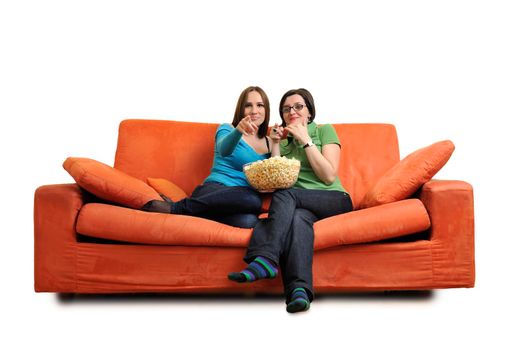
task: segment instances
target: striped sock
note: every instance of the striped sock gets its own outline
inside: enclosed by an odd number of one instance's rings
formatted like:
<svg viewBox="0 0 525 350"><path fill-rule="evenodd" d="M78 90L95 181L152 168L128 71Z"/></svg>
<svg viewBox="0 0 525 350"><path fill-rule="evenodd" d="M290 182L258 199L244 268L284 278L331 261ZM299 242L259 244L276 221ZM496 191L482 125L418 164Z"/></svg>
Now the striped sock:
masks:
<svg viewBox="0 0 525 350"><path fill-rule="evenodd" d="M242 283L245 282L253 282L260 279L272 279L277 276L278 270L274 263L268 259L262 256L258 256L243 270L240 272L233 272L228 275L228 277L230 280Z"/></svg>
<svg viewBox="0 0 525 350"><path fill-rule="evenodd" d="M309 299L305 289L303 288L295 288L292 293L290 301L287 305L286 310L290 313L294 313L308 310L310 305Z"/></svg>

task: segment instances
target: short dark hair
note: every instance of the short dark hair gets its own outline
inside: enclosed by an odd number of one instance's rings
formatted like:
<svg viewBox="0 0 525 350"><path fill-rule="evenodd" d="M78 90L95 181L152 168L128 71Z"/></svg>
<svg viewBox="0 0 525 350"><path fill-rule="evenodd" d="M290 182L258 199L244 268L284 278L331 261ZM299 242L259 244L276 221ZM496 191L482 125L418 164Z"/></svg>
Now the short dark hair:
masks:
<svg viewBox="0 0 525 350"><path fill-rule="evenodd" d="M235 111L234 116L232 124L235 128L244 117L244 106L246 102L249 93L254 91L259 93L261 95L263 102L265 106L265 118L263 123L259 126L257 134L259 138L263 138L267 135L267 131L270 119L270 105L269 100L266 94L263 89L257 86L250 86L242 91L239 97Z"/></svg>
<svg viewBox="0 0 525 350"><path fill-rule="evenodd" d="M315 106L314 102L313 97L309 91L303 88L293 89L286 92L281 99L279 106L279 112L283 125L285 125L285 121L284 121L282 109L285 101L289 96L295 95L299 95L303 98L311 116L307 123L309 123L313 121L315 117Z"/></svg>

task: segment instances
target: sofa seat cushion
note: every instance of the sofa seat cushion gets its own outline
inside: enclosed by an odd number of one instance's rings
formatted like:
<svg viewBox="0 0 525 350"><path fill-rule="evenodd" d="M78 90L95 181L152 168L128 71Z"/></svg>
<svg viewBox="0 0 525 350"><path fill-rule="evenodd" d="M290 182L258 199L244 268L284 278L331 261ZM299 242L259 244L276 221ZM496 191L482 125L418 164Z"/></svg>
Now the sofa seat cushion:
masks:
<svg viewBox="0 0 525 350"><path fill-rule="evenodd" d="M322 249L337 246L378 241L407 235L427 230L431 225L429 216L422 202L418 199L408 199L400 201L342 214L318 221L314 224L315 236L315 249Z"/></svg>
<svg viewBox="0 0 525 350"><path fill-rule="evenodd" d="M77 233L93 237L126 242L148 244L192 246L208 246L247 247L252 230L233 227L213 221L196 217L145 212L111 205L96 203L90 203L82 206L77 223ZM315 235L314 249L322 249L335 246L377 241L424 231L430 227L429 217L421 201L416 198L402 201L348 213L321 220L314 224Z"/></svg>
<svg viewBox="0 0 525 350"><path fill-rule="evenodd" d="M222 246L243 247L247 246L251 233L251 229L238 228L202 218L189 216L147 212L111 205L96 203L90 203L83 206L79 215L76 228L78 233L93 237L135 243L192 246Z"/></svg>

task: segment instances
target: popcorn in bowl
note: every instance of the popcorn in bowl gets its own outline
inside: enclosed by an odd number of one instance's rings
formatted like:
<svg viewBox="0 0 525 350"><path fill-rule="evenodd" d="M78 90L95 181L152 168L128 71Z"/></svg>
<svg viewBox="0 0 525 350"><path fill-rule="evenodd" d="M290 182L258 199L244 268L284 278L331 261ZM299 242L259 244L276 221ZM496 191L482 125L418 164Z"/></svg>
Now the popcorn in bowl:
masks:
<svg viewBox="0 0 525 350"><path fill-rule="evenodd" d="M281 156L280 156L245 164L243 170L250 185L257 190L263 192L269 192L278 189L291 188L297 180L300 168L300 161L296 159L291 159Z"/></svg>

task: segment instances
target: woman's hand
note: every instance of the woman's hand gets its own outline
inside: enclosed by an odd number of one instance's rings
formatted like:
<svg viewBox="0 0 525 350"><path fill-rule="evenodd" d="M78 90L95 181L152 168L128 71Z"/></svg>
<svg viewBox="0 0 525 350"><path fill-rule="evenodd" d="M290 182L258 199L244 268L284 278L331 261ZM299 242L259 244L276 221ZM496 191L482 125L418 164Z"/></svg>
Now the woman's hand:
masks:
<svg viewBox="0 0 525 350"><path fill-rule="evenodd" d="M280 156L280 148L279 144L282 139L286 138L288 131L286 130L281 126L280 126L276 123L271 129L269 137L271 141L271 157Z"/></svg>
<svg viewBox="0 0 525 350"><path fill-rule="evenodd" d="M280 126L276 123L272 128L269 136L272 142L272 143L277 144L283 139L287 137L288 131L286 130L281 126Z"/></svg>
<svg viewBox="0 0 525 350"><path fill-rule="evenodd" d="M286 126L285 130L287 130L299 143L303 145L311 141L311 139L308 133L307 124L307 118L302 118L302 120L298 121Z"/></svg>
<svg viewBox="0 0 525 350"><path fill-rule="evenodd" d="M246 136L255 134L258 130L258 126L254 123L251 120L250 116L246 116L239 122L236 128L241 133Z"/></svg>
<svg viewBox="0 0 525 350"><path fill-rule="evenodd" d="M318 178L327 185L329 185L333 183L337 177L340 157L340 147L336 144L328 144L322 146L321 151L316 146L312 146L305 149L305 152L311 167ZM308 133L307 124L307 117L297 122L291 124L286 127L289 131L300 144L304 145L312 141Z"/></svg>

